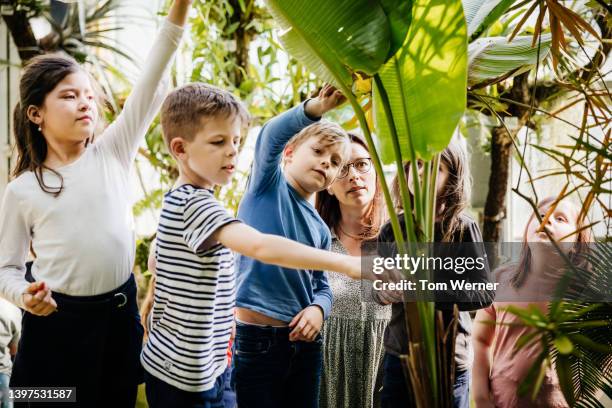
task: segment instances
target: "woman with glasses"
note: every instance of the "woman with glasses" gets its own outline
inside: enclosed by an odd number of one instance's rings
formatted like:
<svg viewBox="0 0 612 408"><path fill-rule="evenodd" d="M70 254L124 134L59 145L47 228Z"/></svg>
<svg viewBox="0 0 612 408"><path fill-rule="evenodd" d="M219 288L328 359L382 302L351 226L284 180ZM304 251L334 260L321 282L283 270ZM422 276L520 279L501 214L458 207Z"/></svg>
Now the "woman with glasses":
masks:
<svg viewBox="0 0 612 408"><path fill-rule="evenodd" d="M320 407L341 408L363 407L368 408L380 406L379 392L382 378L379 373L384 352L383 335L392 310L387 306L381 306L362 297L361 281L355 281L336 274L329 274L329 282L333 295L332 310L323 327L323 372L321 380ZM385 220L382 193L367 146L361 137L349 132L351 143L351 158L341 170L333 184L326 190L316 194L316 209L329 227L332 234L331 251L359 256L364 242L375 238Z"/></svg>

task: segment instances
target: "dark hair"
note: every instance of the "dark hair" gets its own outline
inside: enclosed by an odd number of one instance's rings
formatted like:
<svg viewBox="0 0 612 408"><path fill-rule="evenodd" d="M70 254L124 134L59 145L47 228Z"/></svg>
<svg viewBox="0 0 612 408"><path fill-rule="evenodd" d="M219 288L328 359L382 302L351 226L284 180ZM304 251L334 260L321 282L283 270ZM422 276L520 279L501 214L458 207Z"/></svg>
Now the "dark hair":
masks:
<svg viewBox="0 0 612 408"><path fill-rule="evenodd" d="M28 108L33 105L39 107L43 106L45 98L65 77L82 69L78 63L71 57L60 54L48 54L34 57L27 63L22 74L19 86L19 93L20 99L15 107L13 115L14 119L14 133L17 151L17 162L12 175L16 177L27 171L32 171L35 175L39 185L44 192L57 196L63 191L63 178L58 172L44 165L47 154L47 142L39 128L35 123L31 122L27 115ZM44 169L54 173L60 180L60 187L51 187L46 184L43 177Z"/></svg>
<svg viewBox="0 0 612 408"><path fill-rule="evenodd" d="M384 219L385 214L382 199L382 189L377 175L376 177L376 186L373 198L362 220L363 229L360 234L364 240L371 239L377 236ZM341 219L341 213L338 198L328 193L327 190L317 192L315 205L316 209L324 221L332 231L336 229ZM365 150L370 152L366 143L357 133L348 132L348 136L351 143L356 143L362 146Z"/></svg>
<svg viewBox="0 0 612 408"><path fill-rule="evenodd" d="M190 83L173 90L166 98L161 108L161 115L160 119L164 138L168 149L173 138L180 137L190 141L202 125L202 119L208 117L218 117L231 118L236 117L240 119L243 125L247 126L249 119L249 114L239 99L226 90L210 85L202 83Z"/></svg>
<svg viewBox="0 0 612 408"><path fill-rule="evenodd" d="M526 225L523 235L523 240L520 257L514 273L509 280L510 284L515 288L519 288L524 283L531 268L532 255L527 236L530 223L535 219L535 211L529 219ZM569 259L574 265L585 267L585 259L580 255L588 251L588 242L590 242L591 236L588 228L585 228L585 218L578 216L576 223L577 234L576 241L569 255ZM557 202L557 197L550 196L539 201L537 208L549 207Z"/></svg>
<svg viewBox="0 0 612 408"><path fill-rule="evenodd" d="M472 181L469 167L467 149L462 136L456 133L451 139L450 144L441 152L441 163L444 163L448 169L448 177L442 194L436 198L436 211L443 208L442 218L438 223L442 236L442 242L451 242L458 231L460 240L463 229L460 215L467 208L471 194ZM395 207L401 210L403 208L399 186L399 179L396 175L392 183L392 195ZM403 168L407 179L411 165L409 162L405 162Z"/></svg>

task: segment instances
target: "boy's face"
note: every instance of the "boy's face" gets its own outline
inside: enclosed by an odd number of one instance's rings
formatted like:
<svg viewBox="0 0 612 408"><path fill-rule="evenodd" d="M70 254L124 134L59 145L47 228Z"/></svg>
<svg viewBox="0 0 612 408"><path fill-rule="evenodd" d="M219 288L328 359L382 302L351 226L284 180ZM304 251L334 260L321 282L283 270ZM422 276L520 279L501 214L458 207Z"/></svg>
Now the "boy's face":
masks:
<svg viewBox="0 0 612 408"><path fill-rule="evenodd" d="M343 156L346 151L344 143L341 142L330 144L325 138L311 137L303 141L300 145L296 146L289 145L285 148L284 155L285 164L284 173L290 183L303 197L307 198L311 195L319 191L326 189L335 179L344 161Z"/></svg>
<svg viewBox="0 0 612 408"><path fill-rule="evenodd" d="M237 154L241 136L241 120L236 117L211 117L202 120L203 125L190 142L179 137L172 140L171 147L175 156L180 163L183 171L193 182L202 187L211 188L216 185L223 185L228 183L234 174L237 158Z"/></svg>

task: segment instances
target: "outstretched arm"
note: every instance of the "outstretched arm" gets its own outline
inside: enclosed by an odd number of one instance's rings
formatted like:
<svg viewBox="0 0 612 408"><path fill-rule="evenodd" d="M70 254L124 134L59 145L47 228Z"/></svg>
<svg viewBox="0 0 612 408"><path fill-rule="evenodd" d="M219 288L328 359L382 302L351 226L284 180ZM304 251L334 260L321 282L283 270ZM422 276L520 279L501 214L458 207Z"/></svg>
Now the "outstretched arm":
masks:
<svg viewBox="0 0 612 408"><path fill-rule="evenodd" d="M335 271L346 275L354 279L359 279L361 275L361 263L359 257L348 256L314 248L276 235L262 233L244 223L230 223L221 227L213 233L212 238L234 251L268 264L273 264L292 269L323 270Z"/></svg>

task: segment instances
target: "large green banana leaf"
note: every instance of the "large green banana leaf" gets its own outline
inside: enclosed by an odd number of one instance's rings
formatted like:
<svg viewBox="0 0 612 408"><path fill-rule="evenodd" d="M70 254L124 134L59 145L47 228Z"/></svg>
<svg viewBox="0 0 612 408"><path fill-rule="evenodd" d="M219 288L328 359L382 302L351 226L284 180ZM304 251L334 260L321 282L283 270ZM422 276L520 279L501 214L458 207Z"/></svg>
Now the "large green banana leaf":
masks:
<svg viewBox="0 0 612 408"><path fill-rule="evenodd" d="M267 3L273 15L282 28L281 40L287 50L320 78L344 89L351 89L353 71L371 75L375 74L387 58L392 46L392 41L399 41L398 37L392 38L390 23L387 13L394 15L394 10L406 1L385 0L385 9L379 1L359 0L268 0Z"/></svg>
<svg viewBox="0 0 612 408"><path fill-rule="evenodd" d="M480 38L469 44L468 51L468 59L469 63L468 74L468 84L472 85L502 77L513 71L513 75L516 75L525 69L531 69L536 63L539 56L540 62L548 55L551 45L551 34L545 34L541 36L540 50L538 54L538 48L531 46L533 37L531 35L515 37L510 43L505 37L498 37Z"/></svg>
<svg viewBox="0 0 612 408"><path fill-rule="evenodd" d="M412 16L411 10L413 2L412 0L381 0L380 2L382 7L387 15L391 31L391 46L388 53L387 58L392 57L403 45L407 36Z"/></svg>
<svg viewBox="0 0 612 408"><path fill-rule="evenodd" d="M496 21L500 18L500 16L517 0L462 0L466 20L468 37L470 42L479 36Z"/></svg>
<svg viewBox="0 0 612 408"><path fill-rule="evenodd" d="M410 138L417 157L427 160L447 146L464 111L466 103L467 69L467 29L460 0L416 0L413 5L412 19L408 35L403 47L378 71L388 98L404 160L410 157ZM394 160L393 146L390 131L383 107L380 89L374 86L374 113L380 151L383 162L390 163Z"/></svg>

